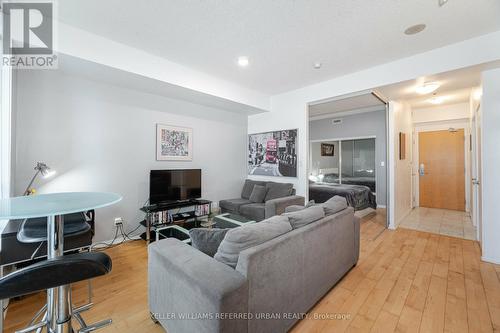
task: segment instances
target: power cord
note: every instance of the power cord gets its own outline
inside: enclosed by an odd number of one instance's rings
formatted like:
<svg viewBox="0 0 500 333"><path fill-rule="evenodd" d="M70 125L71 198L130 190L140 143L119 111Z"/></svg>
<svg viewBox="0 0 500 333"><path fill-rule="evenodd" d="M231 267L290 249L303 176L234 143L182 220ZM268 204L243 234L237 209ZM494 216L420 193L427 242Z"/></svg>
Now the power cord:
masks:
<svg viewBox="0 0 500 333"><path fill-rule="evenodd" d="M115 226L115 234L111 242L107 243L108 242L99 242L92 245L91 248L92 251L102 251L110 249L122 244L128 241L135 241L140 239L132 238L140 235L131 235L135 232L141 227L140 223L136 228L129 232L125 232L123 224L118 224L120 225ZM118 238L118 236L121 236L122 240L115 244L115 242ZM93 249L97 246L101 246L99 245L103 245L103 246L96 249Z"/></svg>

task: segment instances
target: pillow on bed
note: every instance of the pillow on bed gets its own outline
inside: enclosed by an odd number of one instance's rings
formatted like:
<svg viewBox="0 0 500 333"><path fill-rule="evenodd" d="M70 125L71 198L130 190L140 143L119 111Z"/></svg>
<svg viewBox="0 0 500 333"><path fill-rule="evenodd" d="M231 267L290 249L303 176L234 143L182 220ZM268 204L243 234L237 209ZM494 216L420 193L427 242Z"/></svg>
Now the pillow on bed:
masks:
<svg viewBox="0 0 500 333"><path fill-rule="evenodd" d="M347 202L345 198L340 196L334 196L325 202L319 205L323 207L326 216L335 214L336 213L347 208Z"/></svg>

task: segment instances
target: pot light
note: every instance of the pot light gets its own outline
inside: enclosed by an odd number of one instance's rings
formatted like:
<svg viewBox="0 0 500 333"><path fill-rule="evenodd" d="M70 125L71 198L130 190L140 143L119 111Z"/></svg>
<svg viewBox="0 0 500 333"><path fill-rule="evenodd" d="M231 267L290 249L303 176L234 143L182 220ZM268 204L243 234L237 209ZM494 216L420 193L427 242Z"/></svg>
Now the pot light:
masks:
<svg viewBox="0 0 500 333"><path fill-rule="evenodd" d="M442 104L444 102L445 98L443 97L434 97L428 100L431 104L437 105L438 104Z"/></svg>
<svg viewBox="0 0 500 333"><path fill-rule="evenodd" d="M431 93L438 89L440 86L440 84L435 82L430 82L432 83L425 83L422 85L417 87L416 90L417 93L423 95Z"/></svg>
<svg viewBox="0 0 500 333"><path fill-rule="evenodd" d="M322 67L322 63L321 62L317 62L313 64L313 68L316 69L320 69Z"/></svg>
<svg viewBox="0 0 500 333"><path fill-rule="evenodd" d="M424 24L418 24L407 28L404 32L407 35L414 35L423 31L426 27L426 25Z"/></svg>
<svg viewBox="0 0 500 333"><path fill-rule="evenodd" d="M249 64L249 58L246 56L240 56L239 58L238 56L237 62L240 67L247 67Z"/></svg>

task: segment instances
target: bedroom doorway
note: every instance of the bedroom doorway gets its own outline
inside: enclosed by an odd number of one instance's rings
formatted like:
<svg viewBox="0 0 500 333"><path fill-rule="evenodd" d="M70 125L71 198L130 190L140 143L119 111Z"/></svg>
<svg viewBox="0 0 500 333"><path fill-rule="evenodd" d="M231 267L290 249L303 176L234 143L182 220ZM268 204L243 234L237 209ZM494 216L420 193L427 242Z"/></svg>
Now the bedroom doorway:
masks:
<svg viewBox="0 0 500 333"><path fill-rule="evenodd" d="M316 203L321 203L336 195L346 198L348 205L355 209L355 215L361 218L363 223L374 224L374 237L378 236L378 231L383 231L388 225L386 209L388 200L387 171L387 104L373 92L365 92L357 94L320 102L309 105L309 128L308 191L308 198Z"/></svg>
<svg viewBox="0 0 500 333"><path fill-rule="evenodd" d="M465 211L465 176L464 129L451 129L445 130L420 132L418 136L419 168L419 203L420 207L444 209L460 211Z"/></svg>

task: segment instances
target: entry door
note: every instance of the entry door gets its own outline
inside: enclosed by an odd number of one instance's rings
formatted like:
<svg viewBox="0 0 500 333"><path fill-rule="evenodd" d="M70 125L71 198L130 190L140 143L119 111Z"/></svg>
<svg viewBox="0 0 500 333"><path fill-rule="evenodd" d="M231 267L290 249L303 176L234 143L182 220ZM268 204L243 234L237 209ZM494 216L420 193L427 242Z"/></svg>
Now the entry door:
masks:
<svg viewBox="0 0 500 333"><path fill-rule="evenodd" d="M464 211L465 209L465 175L464 130L451 130L420 132L419 137L419 201L421 207L437 208Z"/></svg>

